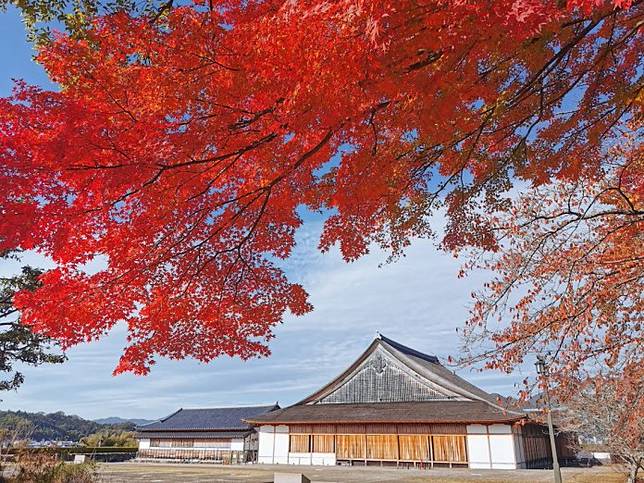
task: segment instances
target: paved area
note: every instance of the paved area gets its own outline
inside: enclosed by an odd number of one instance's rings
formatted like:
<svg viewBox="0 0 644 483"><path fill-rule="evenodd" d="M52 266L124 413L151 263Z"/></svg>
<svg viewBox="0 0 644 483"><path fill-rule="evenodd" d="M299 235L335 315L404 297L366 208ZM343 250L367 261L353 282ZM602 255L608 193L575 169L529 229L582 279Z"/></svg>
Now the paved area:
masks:
<svg viewBox="0 0 644 483"><path fill-rule="evenodd" d="M139 482L158 483L231 482L272 483L274 472L285 472L302 473L315 483L390 482L434 482L457 483L472 482L495 483L528 482L535 483L550 483L552 479L552 472L543 470L488 470L442 469L425 470L351 467L297 466L273 465L232 465L228 466L201 464L114 463L113 463L99 465L100 482L119 483ZM618 467L595 467L586 469L563 468L563 483L622 483L627 479Z"/></svg>

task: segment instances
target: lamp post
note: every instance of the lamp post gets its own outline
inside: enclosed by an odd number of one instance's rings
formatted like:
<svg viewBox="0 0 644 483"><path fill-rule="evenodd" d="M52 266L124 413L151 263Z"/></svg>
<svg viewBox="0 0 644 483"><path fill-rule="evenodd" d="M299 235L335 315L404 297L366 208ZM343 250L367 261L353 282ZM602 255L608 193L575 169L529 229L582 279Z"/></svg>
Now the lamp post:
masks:
<svg viewBox="0 0 644 483"><path fill-rule="evenodd" d="M558 461L555 439L554 430L552 421L551 406L549 395L547 375L548 376L546 363L544 357L538 354L537 359L535 364L537 372L539 375L544 377L545 381L545 394L547 410L547 420L553 463L554 479L555 483L562 483L561 473Z"/></svg>

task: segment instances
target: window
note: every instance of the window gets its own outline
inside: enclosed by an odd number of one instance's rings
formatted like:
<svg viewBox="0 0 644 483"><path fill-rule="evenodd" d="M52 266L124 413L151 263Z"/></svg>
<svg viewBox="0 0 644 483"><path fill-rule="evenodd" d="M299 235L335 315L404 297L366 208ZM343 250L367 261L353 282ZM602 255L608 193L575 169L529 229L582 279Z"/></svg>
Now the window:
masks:
<svg viewBox="0 0 644 483"><path fill-rule="evenodd" d="M336 435L336 454L338 459L365 459L365 437L364 433L359 435Z"/></svg>
<svg viewBox="0 0 644 483"><path fill-rule="evenodd" d="M301 434L291 434L290 437L290 447L289 451L295 453L306 453L310 452L310 436Z"/></svg>
<svg viewBox="0 0 644 483"><path fill-rule="evenodd" d="M429 441L427 435L399 435L400 459L404 461L429 461L430 456L429 449Z"/></svg>
<svg viewBox="0 0 644 483"><path fill-rule="evenodd" d="M452 462L463 463L467 462L466 443L465 436L457 435L443 435L439 436L432 436L434 461L439 462Z"/></svg>
<svg viewBox="0 0 644 483"><path fill-rule="evenodd" d="M398 460L398 436L394 434L392 435L367 435L367 459L382 460Z"/></svg>
<svg viewBox="0 0 644 483"><path fill-rule="evenodd" d="M224 439L220 438L218 439L214 438L212 439L198 439L194 440L194 447L197 448L220 449L231 449L231 439Z"/></svg>
<svg viewBox="0 0 644 483"><path fill-rule="evenodd" d="M312 451L316 453L332 453L335 451L334 444L334 434L326 434L324 435L313 435L312 438L313 445Z"/></svg>
<svg viewBox="0 0 644 483"><path fill-rule="evenodd" d="M175 448L192 448L194 445L194 440L192 439L174 439L176 440L172 440L172 447Z"/></svg>

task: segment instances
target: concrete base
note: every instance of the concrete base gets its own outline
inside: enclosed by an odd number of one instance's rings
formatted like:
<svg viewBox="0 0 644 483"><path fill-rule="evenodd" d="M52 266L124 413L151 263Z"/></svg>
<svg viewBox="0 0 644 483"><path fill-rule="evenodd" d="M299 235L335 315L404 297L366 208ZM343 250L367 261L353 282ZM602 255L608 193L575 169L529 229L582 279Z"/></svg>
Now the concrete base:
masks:
<svg viewBox="0 0 644 483"><path fill-rule="evenodd" d="M300 473L278 473L277 471L274 475L274 483L310 483L310 481L307 477Z"/></svg>

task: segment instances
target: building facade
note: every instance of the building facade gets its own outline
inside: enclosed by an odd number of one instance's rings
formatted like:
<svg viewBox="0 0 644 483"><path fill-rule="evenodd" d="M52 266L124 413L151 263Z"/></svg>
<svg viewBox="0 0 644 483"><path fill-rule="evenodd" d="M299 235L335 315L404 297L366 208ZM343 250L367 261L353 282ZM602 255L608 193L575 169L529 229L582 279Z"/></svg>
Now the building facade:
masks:
<svg viewBox="0 0 644 483"><path fill-rule="evenodd" d="M227 463L239 463L256 461L259 442L257 431L243 419L256 417L280 407L276 405L264 406L194 409L181 409L161 420L137 428L137 437L139 441L138 459L199 460Z"/></svg>
<svg viewBox="0 0 644 483"><path fill-rule="evenodd" d="M504 469L543 467L551 462L547 429L529 418L527 414L502 407L493 396L466 381L440 364L436 357L422 353L379 335L362 355L344 372L324 387L295 405L247 418L259 431L258 462L271 464L378 465L429 467L458 467ZM566 455L569 451L562 438L558 443L560 455Z"/></svg>

